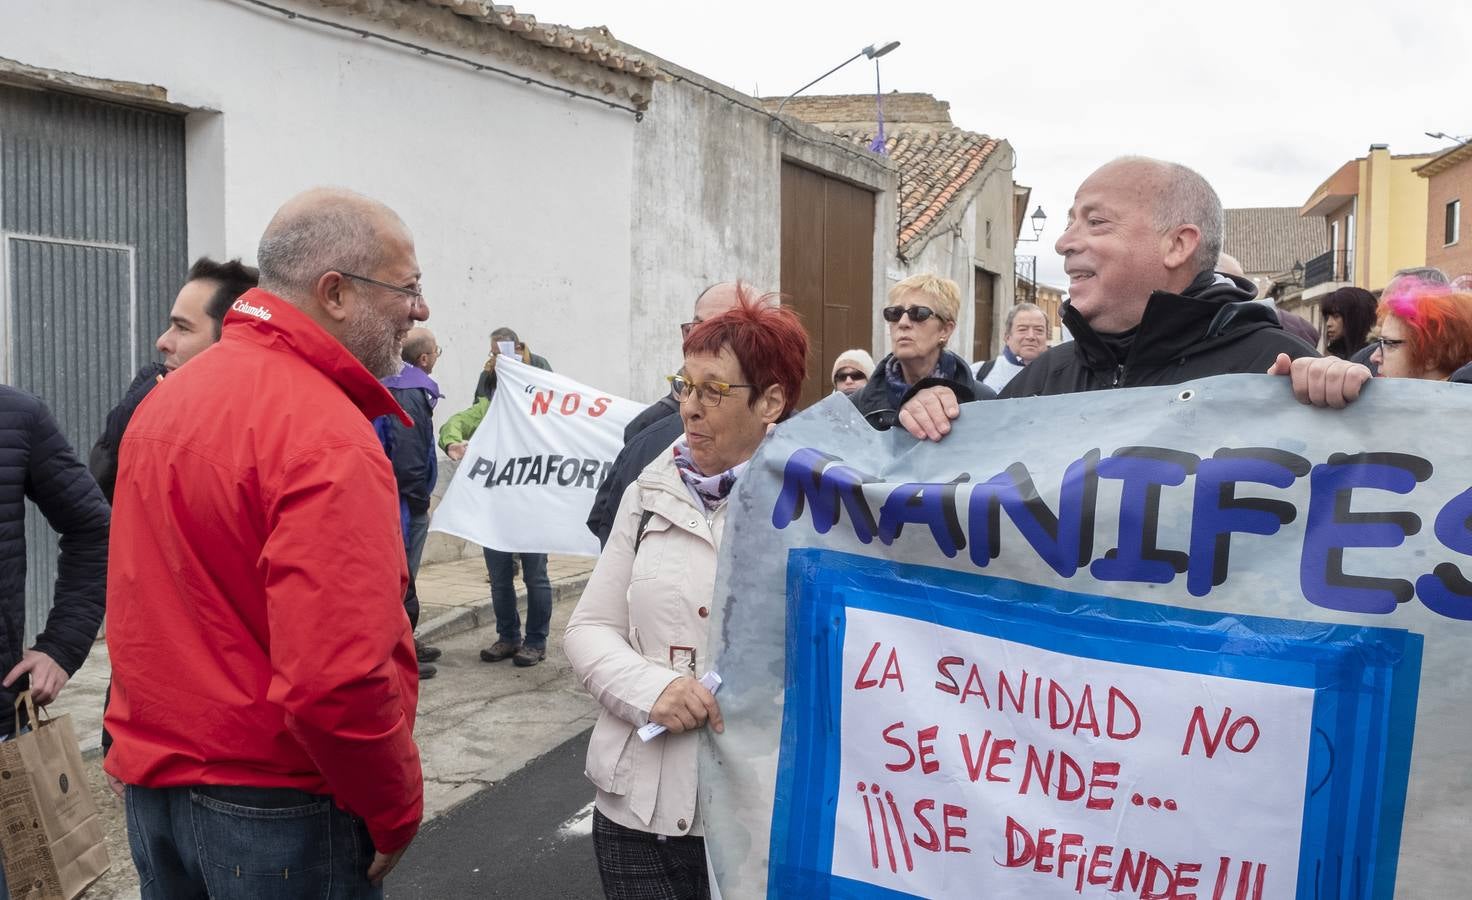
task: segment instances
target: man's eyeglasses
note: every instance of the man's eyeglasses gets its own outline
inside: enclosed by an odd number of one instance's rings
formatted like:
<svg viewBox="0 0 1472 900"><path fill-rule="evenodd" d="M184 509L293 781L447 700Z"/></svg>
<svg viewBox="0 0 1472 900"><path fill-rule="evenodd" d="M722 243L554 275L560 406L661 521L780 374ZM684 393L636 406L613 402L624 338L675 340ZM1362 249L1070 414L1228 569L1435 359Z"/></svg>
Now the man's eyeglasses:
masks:
<svg viewBox="0 0 1472 900"><path fill-rule="evenodd" d="M341 271L337 273L342 277L384 288L411 297L415 302L423 303L424 299L420 285L408 286L402 286L384 282L351 273Z"/></svg>
<svg viewBox="0 0 1472 900"><path fill-rule="evenodd" d="M940 315L930 307L920 306L903 307L896 305L883 308L882 315L885 320L890 323L897 323L907 314L912 322L917 324L925 321L934 316Z"/></svg>
<svg viewBox="0 0 1472 900"><path fill-rule="evenodd" d="M672 393L681 404L693 394L698 398L700 404L707 407L717 407L723 398L730 396L733 389L738 388L756 389L754 384L734 384L717 381L694 382L681 375L669 375L666 380L671 384Z"/></svg>
<svg viewBox="0 0 1472 900"><path fill-rule="evenodd" d="M855 370L842 370L834 375L834 380L835 384L850 381L864 381L868 379L862 372Z"/></svg>
<svg viewBox="0 0 1472 900"><path fill-rule="evenodd" d="M1404 339L1389 339L1381 337L1377 342L1379 348L1382 353L1397 349L1408 342Z"/></svg>

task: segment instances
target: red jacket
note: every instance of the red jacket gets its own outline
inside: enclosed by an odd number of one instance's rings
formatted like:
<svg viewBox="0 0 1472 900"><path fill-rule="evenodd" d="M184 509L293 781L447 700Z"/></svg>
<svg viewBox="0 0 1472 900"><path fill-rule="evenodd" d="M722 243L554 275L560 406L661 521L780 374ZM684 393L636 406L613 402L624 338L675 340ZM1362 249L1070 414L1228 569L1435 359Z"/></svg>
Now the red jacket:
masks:
<svg viewBox="0 0 1472 900"><path fill-rule="evenodd" d="M125 783L155 788L202 784L287 787L334 796L339 806L365 819L376 849L389 854L408 844L422 815L422 774L412 731L417 700L417 662L403 602L407 572L394 475L369 420L385 413L407 419L386 390L346 349L289 302L258 289L241 296L225 318L222 340L155 387L136 412L121 445L110 550L107 639L113 670L112 695L105 722L115 739L105 768Z"/></svg>

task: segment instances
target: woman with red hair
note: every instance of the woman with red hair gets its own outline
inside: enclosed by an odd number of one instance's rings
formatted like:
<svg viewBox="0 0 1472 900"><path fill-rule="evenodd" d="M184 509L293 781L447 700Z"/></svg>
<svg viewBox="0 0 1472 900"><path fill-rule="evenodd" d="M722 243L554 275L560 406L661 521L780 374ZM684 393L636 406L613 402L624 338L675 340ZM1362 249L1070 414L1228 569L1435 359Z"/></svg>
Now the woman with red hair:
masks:
<svg viewBox="0 0 1472 900"><path fill-rule="evenodd" d="M686 432L625 491L607 543L567 627L564 649L583 685L603 707L591 737L584 770L597 789L593 829L595 853L605 894L610 898L708 898L710 894L697 789L697 733L702 727L723 731L719 706L712 692L697 679L711 668L708 627L717 559L731 492L770 426L791 414L798 398L807 358L807 335L793 311L759 301L745 303L695 326L684 339L684 368L669 378ZM665 732L645 742L633 733L649 723L663 726Z"/></svg>
<svg viewBox="0 0 1472 900"><path fill-rule="evenodd" d="M1381 376L1438 380L1448 380L1454 372L1472 362L1472 293L1452 290L1446 286L1421 282L1399 289L1382 299L1378 311L1381 337L1371 357Z"/></svg>

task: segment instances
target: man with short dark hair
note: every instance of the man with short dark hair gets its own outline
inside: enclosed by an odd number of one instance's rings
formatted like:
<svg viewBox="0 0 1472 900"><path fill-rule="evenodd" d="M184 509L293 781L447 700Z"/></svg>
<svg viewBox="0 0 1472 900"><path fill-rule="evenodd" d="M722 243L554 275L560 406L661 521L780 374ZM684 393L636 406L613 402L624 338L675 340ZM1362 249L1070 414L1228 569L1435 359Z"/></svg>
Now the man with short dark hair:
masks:
<svg viewBox="0 0 1472 900"><path fill-rule="evenodd" d="M412 425L406 426L395 416L382 416L373 423L393 467L399 495L399 516L404 535L409 577L404 603L412 628L417 628L420 612L416 580L428 532L430 503L438 472L433 421L433 411L441 395L437 383L430 376L442 350L429 328L419 327L411 331L402 344L402 367L398 373L383 380L383 384L412 420ZM420 679L433 678L437 671L433 663L441 654L440 649L423 643L416 638L415 647Z"/></svg>
<svg viewBox="0 0 1472 900"><path fill-rule="evenodd" d="M220 342L154 389L123 437L108 578L112 699L104 721L115 739L104 768L125 784L131 849L146 900L217 895L224 877L238 896L373 897L418 830L424 798L419 753L412 736L418 691L417 664L403 600L408 578L393 472L370 422L378 415L404 415L378 379L396 372L403 339L427 315L412 235L397 214L379 202L342 189L315 189L287 201L269 223L257 249L262 284L231 303Z"/></svg>
<svg viewBox="0 0 1472 900"><path fill-rule="evenodd" d="M1318 356L1315 350L1280 327L1273 310L1254 301L1256 289L1249 281L1213 271L1221 249L1224 216L1219 198L1202 176L1183 165L1141 157L1124 157L1106 164L1082 182L1069 212L1067 229L1054 245L1070 278L1070 296L1062 317L1074 340L1052 348L1037 358L1000 393L1003 398L1061 394L1109 388L1173 384L1217 374L1266 372L1280 354L1290 358ZM960 414L954 391L934 386L918 393L901 410L900 421L912 435L937 441L950 431L950 420Z"/></svg>
<svg viewBox="0 0 1472 900"><path fill-rule="evenodd" d="M161 380L218 340L223 319L230 304L243 293L257 285L259 275L256 269L234 259L222 263L202 256L191 267L170 311L169 326L158 338L155 345L162 356L162 362L147 364L139 370L120 403L109 412L103 432L89 454L88 467L108 500L112 500L117 469L117 455L123 434L134 412L143 399Z"/></svg>

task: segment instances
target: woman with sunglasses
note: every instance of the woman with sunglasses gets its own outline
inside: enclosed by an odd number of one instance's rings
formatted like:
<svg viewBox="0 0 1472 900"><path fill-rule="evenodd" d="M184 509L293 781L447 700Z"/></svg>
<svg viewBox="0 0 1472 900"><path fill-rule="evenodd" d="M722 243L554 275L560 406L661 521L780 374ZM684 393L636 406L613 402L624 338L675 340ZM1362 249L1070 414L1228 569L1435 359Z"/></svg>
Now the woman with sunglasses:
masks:
<svg viewBox="0 0 1472 900"><path fill-rule="evenodd" d="M994 398L996 393L976 382L968 362L945 347L955 328L960 308L960 290L954 281L929 274L910 276L897 284L889 292L889 305L881 311L890 331L891 351L877 366L864 389L851 397L858 409L874 427L883 430L896 425L899 409L911 394L932 384L943 384L956 392L958 402Z"/></svg>
<svg viewBox="0 0 1472 900"><path fill-rule="evenodd" d="M1416 378L1430 380L1450 380L1453 374L1472 361L1472 293L1454 291L1445 285L1417 282L1392 293L1381 300L1378 311L1380 337L1370 358L1382 377Z"/></svg>
<svg viewBox="0 0 1472 900"><path fill-rule="evenodd" d="M791 310L743 300L737 307L694 326L684 340L684 369L669 378L686 434L650 464L624 493L607 542L567 628L564 649L582 683L603 708L590 739L584 771L597 788L592 836L603 888L608 898L710 898L701 812L697 805L697 743L699 729L724 730L715 695L697 680L711 669L709 627L717 557L732 490L770 426L792 413L803 381L808 341L800 321ZM653 722L667 730L647 742L633 732Z"/></svg>

